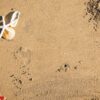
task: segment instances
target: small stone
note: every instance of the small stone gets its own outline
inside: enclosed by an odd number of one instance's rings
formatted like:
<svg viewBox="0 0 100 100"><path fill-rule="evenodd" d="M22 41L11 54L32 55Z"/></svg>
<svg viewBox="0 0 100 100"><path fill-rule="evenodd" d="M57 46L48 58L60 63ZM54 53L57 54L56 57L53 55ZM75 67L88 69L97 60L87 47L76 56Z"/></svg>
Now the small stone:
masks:
<svg viewBox="0 0 100 100"><path fill-rule="evenodd" d="M19 83L22 84L22 80L19 80Z"/></svg>
<svg viewBox="0 0 100 100"><path fill-rule="evenodd" d="M9 77L13 77L15 75L13 74Z"/></svg>
<svg viewBox="0 0 100 100"><path fill-rule="evenodd" d="M32 81L32 78L29 78L29 81Z"/></svg>
<svg viewBox="0 0 100 100"><path fill-rule="evenodd" d="M75 66L74 68L76 71L77 67L77 66Z"/></svg>

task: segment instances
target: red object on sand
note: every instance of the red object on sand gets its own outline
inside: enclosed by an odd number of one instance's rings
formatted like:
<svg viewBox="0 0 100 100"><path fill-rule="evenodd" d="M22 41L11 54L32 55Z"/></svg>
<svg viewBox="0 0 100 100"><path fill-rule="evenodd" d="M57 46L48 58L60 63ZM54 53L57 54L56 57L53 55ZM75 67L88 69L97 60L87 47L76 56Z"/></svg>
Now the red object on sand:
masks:
<svg viewBox="0 0 100 100"><path fill-rule="evenodd" d="M0 96L0 100L4 100L4 96Z"/></svg>

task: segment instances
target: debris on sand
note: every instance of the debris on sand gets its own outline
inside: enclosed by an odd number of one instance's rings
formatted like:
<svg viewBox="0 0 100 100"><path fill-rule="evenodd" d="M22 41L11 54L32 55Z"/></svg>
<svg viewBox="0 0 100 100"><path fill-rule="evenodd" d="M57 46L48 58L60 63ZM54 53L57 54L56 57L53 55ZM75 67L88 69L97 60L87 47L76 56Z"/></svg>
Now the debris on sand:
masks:
<svg viewBox="0 0 100 100"><path fill-rule="evenodd" d="M86 10L86 15L89 15L89 20L87 21L91 22L92 20L94 30L96 31L98 26L98 24L100 20L100 0L90 0L87 2L85 2Z"/></svg>
<svg viewBox="0 0 100 100"><path fill-rule="evenodd" d="M74 69L77 70L77 66L75 66Z"/></svg>
<svg viewBox="0 0 100 100"><path fill-rule="evenodd" d="M32 81L32 78L29 78L29 81Z"/></svg>
<svg viewBox="0 0 100 100"><path fill-rule="evenodd" d="M61 67L57 69L57 72L65 71L66 72L70 67L70 65L69 64L65 64L61 66L59 66Z"/></svg>

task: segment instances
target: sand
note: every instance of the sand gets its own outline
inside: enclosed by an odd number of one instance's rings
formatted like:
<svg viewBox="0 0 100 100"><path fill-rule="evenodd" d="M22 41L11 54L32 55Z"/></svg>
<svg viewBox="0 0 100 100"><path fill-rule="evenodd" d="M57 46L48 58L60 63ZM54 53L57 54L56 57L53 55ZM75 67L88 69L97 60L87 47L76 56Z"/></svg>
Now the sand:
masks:
<svg viewBox="0 0 100 100"><path fill-rule="evenodd" d="M6 100L99 100L100 98L100 57L100 26L96 32L93 28L91 23L88 23L88 18L84 17L85 13L85 9L84 0L1 0L0 5L0 15L6 15L10 10L12 8L20 11L21 13L20 19L16 28L16 35L13 41L9 41L3 39L0 39L0 93L8 99Z"/></svg>

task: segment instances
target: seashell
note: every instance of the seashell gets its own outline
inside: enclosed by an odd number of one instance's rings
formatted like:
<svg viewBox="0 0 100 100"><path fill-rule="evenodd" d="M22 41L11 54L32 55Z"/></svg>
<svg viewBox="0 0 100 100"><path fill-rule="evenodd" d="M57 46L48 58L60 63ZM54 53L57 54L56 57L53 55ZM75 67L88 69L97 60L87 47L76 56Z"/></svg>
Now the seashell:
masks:
<svg viewBox="0 0 100 100"><path fill-rule="evenodd" d="M15 35L15 33L14 26L15 28L17 24L19 19L20 13L19 11L13 11L9 12L6 16L0 16L0 38L3 38L7 40L11 40L14 39Z"/></svg>
<svg viewBox="0 0 100 100"><path fill-rule="evenodd" d="M2 37L7 40L11 40L14 39L15 35L15 30L13 29L14 28L8 27L4 30L3 35Z"/></svg>

